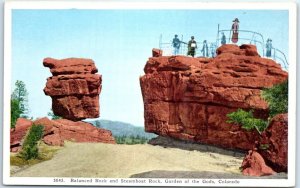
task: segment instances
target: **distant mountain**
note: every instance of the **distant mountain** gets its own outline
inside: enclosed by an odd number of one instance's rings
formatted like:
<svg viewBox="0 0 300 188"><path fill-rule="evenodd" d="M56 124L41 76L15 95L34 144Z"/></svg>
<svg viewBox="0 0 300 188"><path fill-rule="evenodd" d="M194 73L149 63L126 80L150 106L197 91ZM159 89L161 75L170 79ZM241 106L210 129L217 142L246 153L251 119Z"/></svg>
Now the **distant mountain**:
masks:
<svg viewBox="0 0 300 188"><path fill-rule="evenodd" d="M122 135L129 136L135 136L139 135L141 137L146 137L144 138L150 139L156 137L157 137L157 135L152 133L147 133L144 131L144 127L138 127L128 123L116 121L104 120L97 120L95 121L88 121L88 122L93 124L94 126L106 129L111 131L114 137L115 136L124 136Z"/></svg>

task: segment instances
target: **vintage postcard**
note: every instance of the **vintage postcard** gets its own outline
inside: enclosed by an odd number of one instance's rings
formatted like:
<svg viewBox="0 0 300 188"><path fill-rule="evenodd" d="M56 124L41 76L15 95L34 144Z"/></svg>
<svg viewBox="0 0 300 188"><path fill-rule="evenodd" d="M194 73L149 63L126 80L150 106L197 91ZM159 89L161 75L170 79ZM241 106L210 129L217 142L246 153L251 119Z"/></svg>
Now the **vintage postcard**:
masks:
<svg viewBox="0 0 300 188"><path fill-rule="evenodd" d="M263 2L243 3L170 1L166 2L76 1L5 1L4 122L4 162L3 177L5 185L58 185L81 186L184 186L199 187L203 186L232 187L289 187L295 185L296 91L296 4L292 2Z"/></svg>

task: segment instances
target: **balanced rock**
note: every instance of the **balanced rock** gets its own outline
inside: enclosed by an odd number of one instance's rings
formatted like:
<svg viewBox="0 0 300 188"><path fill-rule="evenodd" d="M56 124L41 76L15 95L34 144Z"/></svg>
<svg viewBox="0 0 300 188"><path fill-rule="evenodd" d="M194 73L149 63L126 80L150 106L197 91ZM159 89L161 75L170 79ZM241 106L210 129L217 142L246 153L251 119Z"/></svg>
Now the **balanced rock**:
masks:
<svg viewBox="0 0 300 188"><path fill-rule="evenodd" d="M262 138L260 142L259 153L263 156L266 161L266 162L271 168L277 172L287 172L288 160L288 114L277 114L271 121L268 127L262 134Z"/></svg>
<svg viewBox="0 0 300 188"><path fill-rule="evenodd" d="M242 171L243 175L252 176L263 176L272 175L276 173L271 169L271 168L266 165L264 160L263 158L258 152L250 150L246 156L245 157L242 164Z"/></svg>
<svg viewBox="0 0 300 188"><path fill-rule="evenodd" d="M12 152L18 152L21 148L23 139L24 139L26 134L29 129L33 124L38 125L43 125L44 127L43 137L42 139L46 144L50 145L63 146L65 140L76 142L97 142L115 144L114 136L113 138L111 131L96 127L88 123L80 121L75 122L65 119L51 120L45 117L45 118L38 119L34 121L31 121L23 118L19 118L14 129L11 129L11 139L10 144L11 142L10 148Z"/></svg>
<svg viewBox="0 0 300 188"><path fill-rule="evenodd" d="M51 96L52 100L52 107L54 114L62 117L68 119L76 121L81 120L87 118L95 118L99 117L99 95L101 91L101 84L102 82L101 75L97 74L94 74L98 72L92 59L71 58L59 60L54 59L50 58L45 58L43 61L43 65L50 68L50 70L53 76L47 79L46 87L44 89L45 94Z"/></svg>
<svg viewBox="0 0 300 188"><path fill-rule="evenodd" d="M255 117L262 118L268 118L268 105L266 101L261 98L261 92L263 88L268 87L281 83L287 79L288 73L282 70L281 66L271 59L261 58L258 54L255 46L251 45L244 45L240 47L235 45L223 45L217 51L218 55L214 58L195 58L184 56L172 56L150 57L144 68L145 75L140 78L140 82L144 103L145 130L159 135L220 146L226 148L239 149L248 151L254 147L254 143L259 137L258 131L246 131L238 125L227 123L227 114L235 111L240 108L247 110L253 109Z"/></svg>

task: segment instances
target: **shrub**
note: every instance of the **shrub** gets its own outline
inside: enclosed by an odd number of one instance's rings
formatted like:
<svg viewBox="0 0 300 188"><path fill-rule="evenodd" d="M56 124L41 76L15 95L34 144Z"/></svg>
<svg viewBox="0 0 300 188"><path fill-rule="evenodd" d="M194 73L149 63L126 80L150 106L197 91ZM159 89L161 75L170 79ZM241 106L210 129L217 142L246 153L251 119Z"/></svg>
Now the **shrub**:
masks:
<svg viewBox="0 0 300 188"><path fill-rule="evenodd" d="M270 111L270 117L274 117L277 114L283 113L287 113L288 111L288 80L287 80L282 83L277 85L272 86L274 87L264 89L262 93L262 97L268 102Z"/></svg>
<svg viewBox="0 0 300 188"><path fill-rule="evenodd" d="M24 160L34 159L38 157L38 150L37 145L31 146L27 145L23 147L22 146L22 150L21 154L22 158L26 159Z"/></svg>
<svg viewBox="0 0 300 188"><path fill-rule="evenodd" d="M268 124L267 121L265 121L261 119L254 118L252 110L248 111L248 112L241 109L238 109L237 111L227 114L227 117L230 119L226 122L231 123L233 123L241 125L242 128L248 131L255 129L260 133L265 130Z"/></svg>
<svg viewBox="0 0 300 188"><path fill-rule="evenodd" d="M11 153L10 158L10 165L15 166L21 167L34 165L39 163L45 161L52 159L54 155L61 147L59 146L50 146L42 142L38 144L38 157L34 159L26 160L19 154Z"/></svg>
<svg viewBox="0 0 300 188"><path fill-rule="evenodd" d="M20 153L21 157L26 160L37 158L39 153L37 144L40 139L42 138L44 126L40 125L32 125L30 129L29 130L22 147L22 151Z"/></svg>

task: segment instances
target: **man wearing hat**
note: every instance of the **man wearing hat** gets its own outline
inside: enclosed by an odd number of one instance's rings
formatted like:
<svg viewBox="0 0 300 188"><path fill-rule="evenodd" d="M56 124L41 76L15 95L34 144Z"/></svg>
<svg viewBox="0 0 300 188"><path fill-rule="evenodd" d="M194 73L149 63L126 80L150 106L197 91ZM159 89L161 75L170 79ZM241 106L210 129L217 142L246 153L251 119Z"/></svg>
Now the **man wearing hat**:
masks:
<svg viewBox="0 0 300 188"><path fill-rule="evenodd" d="M172 43L174 50L173 54L176 55L180 54L179 53L180 45L181 41L178 39L178 35L176 33L175 36L173 39Z"/></svg>
<svg viewBox="0 0 300 188"><path fill-rule="evenodd" d="M239 26L239 22L238 18L236 18L232 21L234 22L232 25L232 29L231 27L232 33L232 41L233 43L237 43L238 41L238 34Z"/></svg>
<svg viewBox="0 0 300 188"><path fill-rule="evenodd" d="M271 57L272 56L271 52L272 54L272 41L269 37L267 40L266 47L266 57Z"/></svg>
<svg viewBox="0 0 300 188"><path fill-rule="evenodd" d="M195 40L194 41L194 36L191 36L191 39L188 43L188 51L187 55L191 55L193 58L195 54L195 49L197 48L197 44Z"/></svg>

